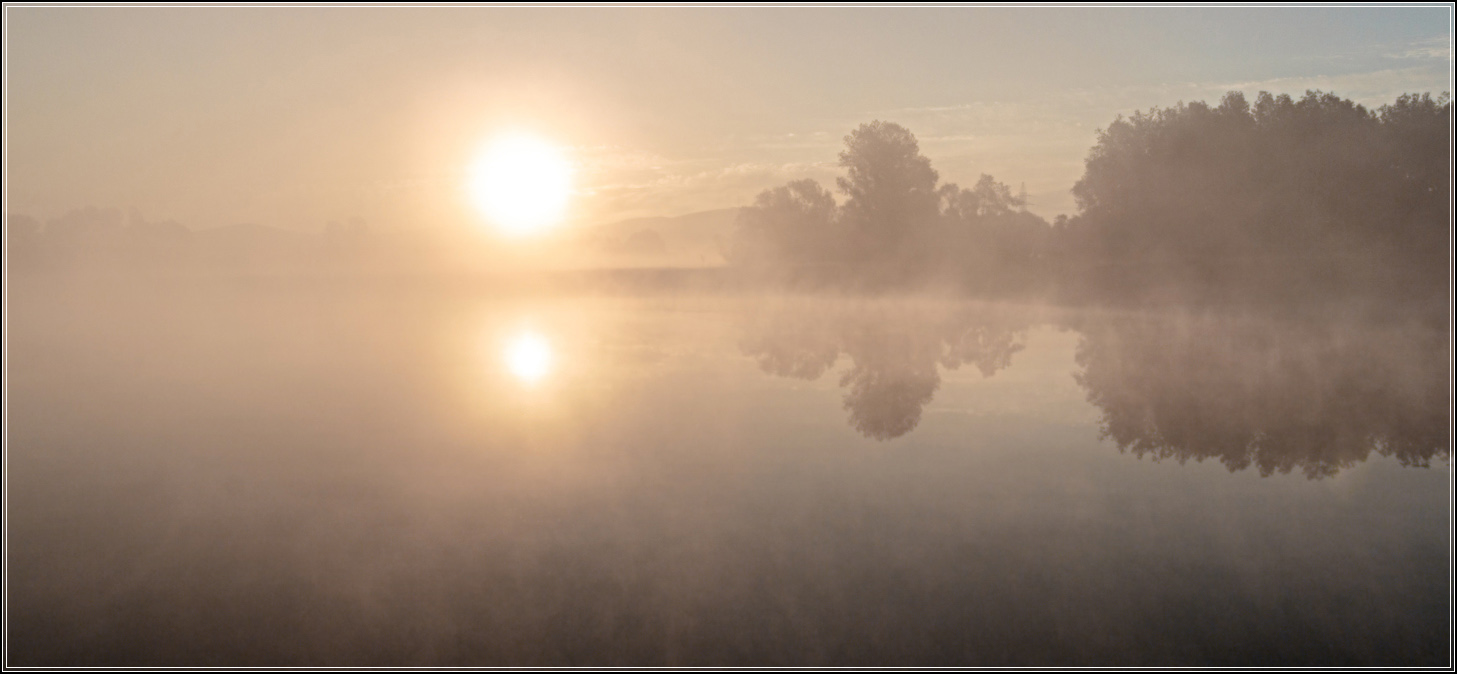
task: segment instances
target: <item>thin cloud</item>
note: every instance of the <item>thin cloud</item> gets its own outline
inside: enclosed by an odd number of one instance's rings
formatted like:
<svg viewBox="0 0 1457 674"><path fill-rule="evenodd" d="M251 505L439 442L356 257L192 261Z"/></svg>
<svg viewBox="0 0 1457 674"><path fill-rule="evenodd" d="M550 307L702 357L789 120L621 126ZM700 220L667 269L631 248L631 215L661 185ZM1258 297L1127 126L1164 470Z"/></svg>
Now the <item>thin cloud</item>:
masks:
<svg viewBox="0 0 1457 674"><path fill-rule="evenodd" d="M1448 35L1441 37L1415 41L1406 45L1404 49L1398 52L1382 54L1387 58L1396 59L1438 59L1450 61L1453 57L1452 36Z"/></svg>

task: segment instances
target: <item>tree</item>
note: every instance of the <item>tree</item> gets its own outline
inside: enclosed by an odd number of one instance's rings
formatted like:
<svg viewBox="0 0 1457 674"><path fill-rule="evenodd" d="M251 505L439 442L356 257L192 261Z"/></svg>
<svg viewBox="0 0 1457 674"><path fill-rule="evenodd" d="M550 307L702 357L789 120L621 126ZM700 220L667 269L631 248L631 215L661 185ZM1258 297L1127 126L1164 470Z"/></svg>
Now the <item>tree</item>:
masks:
<svg viewBox="0 0 1457 674"><path fill-rule="evenodd" d="M737 266L780 275L792 274L797 267L807 267L816 275L822 274L840 258L843 242L839 229L837 209L833 195L813 180L803 179L760 193L752 206L741 211L736 224L736 234L728 253L729 261Z"/></svg>
<svg viewBox="0 0 1457 674"><path fill-rule="evenodd" d="M802 180L761 192L753 205L742 211L726 255L732 265L778 281L826 283L859 289L896 289L946 282L985 284L977 290L1001 290L1024 285L1035 271L1033 263L1048 236L1047 222L1024 210L1025 199L1013 196L1007 186L984 174L973 189L963 190L954 185L938 186L939 175L921 153L915 136L902 126L878 120L861 125L845 137L846 146L838 161L847 173L836 182L846 201L837 206L833 195L812 180Z"/></svg>
<svg viewBox="0 0 1457 674"><path fill-rule="evenodd" d="M1198 101L1118 119L1102 132L1088 156L1084 176L1074 187L1086 277L1079 282L1098 288L1105 298L1136 301L1155 298L1177 301L1276 299L1301 302L1317 298L1348 298L1359 295L1419 299L1432 298L1444 291L1450 209L1448 194L1451 103L1445 98L1406 96L1376 113L1332 94L1312 90L1299 100L1262 92L1251 106L1240 92L1229 92L1216 108Z"/></svg>
<svg viewBox="0 0 1457 674"><path fill-rule="evenodd" d="M1045 220L1025 210L1026 196L1013 196L1010 187L983 173L973 189L964 189L950 183L941 186L938 191L941 207L941 232L937 234L939 252L948 258L941 263L949 275L969 290L995 292L1025 289L1035 284L1037 274L1042 273L1041 256L1052 231Z"/></svg>
<svg viewBox="0 0 1457 674"><path fill-rule="evenodd" d="M836 180L839 189L847 198L841 214L849 233L852 259L859 264L875 263L883 272L904 274L915 268L914 259L925 252L927 235L938 215L937 173L920 153L917 140L910 131L896 124L877 120L860 126L845 138L846 149L839 154L839 165L847 170L847 175Z"/></svg>

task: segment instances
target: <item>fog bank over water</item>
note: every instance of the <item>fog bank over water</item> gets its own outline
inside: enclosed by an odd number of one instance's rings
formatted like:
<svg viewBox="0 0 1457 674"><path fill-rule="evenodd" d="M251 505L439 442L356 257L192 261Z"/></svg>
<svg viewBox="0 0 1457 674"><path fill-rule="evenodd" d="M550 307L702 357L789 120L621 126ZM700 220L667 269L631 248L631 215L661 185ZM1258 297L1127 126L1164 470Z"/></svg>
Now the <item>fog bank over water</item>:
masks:
<svg viewBox="0 0 1457 674"><path fill-rule="evenodd" d="M764 191L748 206L671 218L625 221L582 232L546 233L509 251L376 232L361 218L332 222L309 235L250 223L201 231L113 209L82 208L44 222L18 212L6 215L8 257L16 273L48 275L92 271L190 276L224 274L453 276L590 269L700 269L694 287L861 294L929 292L987 299L1123 306L1259 306L1271 310L1327 303L1446 305L1450 299L1451 97L1410 94L1372 110L1329 93L1309 92L1299 99L1261 92L1252 103L1235 90L1213 106L1198 101L1115 119L1088 153L1084 177L1073 186L1080 212L1050 222L1028 211L1026 195L986 174L969 187L943 181L909 128L879 120L859 125L846 136L834 189L807 178ZM674 290L673 281L628 273L648 288Z"/></svg>
<svg viewBox="0 0 1457 674"><path fill-rule="evenodd" d="M1347 324L1203 314L1092 311L905 298L833 301L823 297L496 295L347 291L310 285L131 288L33 285L12 294L8 421L11 656L16 663L259 664L880 663L1437 662L1446 650L1446 496L1451 467L1443 355L1451 334L1439 323ZM523 334L549 355L528 378L513 363Z"/></svg>
<svg viewBox="0 0 1457 674"><path fill-rule="evenodd" d="M5 5L5 667L1441 667L1453 655L1452 7L57 7Z"/></svg>

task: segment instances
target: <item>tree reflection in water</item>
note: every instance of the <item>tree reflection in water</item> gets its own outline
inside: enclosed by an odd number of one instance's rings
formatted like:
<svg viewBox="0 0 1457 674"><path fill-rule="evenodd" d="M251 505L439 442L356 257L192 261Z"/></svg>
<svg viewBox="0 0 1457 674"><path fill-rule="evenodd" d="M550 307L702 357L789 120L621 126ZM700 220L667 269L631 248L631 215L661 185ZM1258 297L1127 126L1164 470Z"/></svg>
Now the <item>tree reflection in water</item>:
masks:
<svg viewBox="0 0 1457 674"><path fill-rule="evenodd" d="M1426 467L1433 458L1450 459L1450 332L1435 324L1354 325L1334 322L1133 315L1082 321L1075 378L1102 413L1101 434L1135 456L1183 461L1216 458L1232 472L1255 466L1263 476L1298 469L1311 479L1329 477L1366 459L1372 451L1398 459L1403 465Z"/></svg>
<svg viewBox="0 0 1457 674"><path fill-rule="evenodd" d="M924 407L931 401L941 382L938 367L953 369L971 363L986 377L1010 365L1013 354L1023 349L1029 322L1023 313L986 306L964 306L957 308L910 306L893 307L871 305L840 310L785 310L774 312L751 327L741 343L742 352L756 359L760 368L768 374L814 381L834 366L841 354L848 355L852 365L840 376L839 385L847 389L843 402L850 425L863 435L877 440L890 440L906 434L919 424Z"/></svg>
<svg viewBox="0 0 1457 674"><path fill-rule="evenodd" d="M1429 466L1433 458L1450 460L1450 331L1439 321L1355 321L1142 313L1115 314L1091 312L1069 321L1081 334L1073 376L1101 415L1101 435L1134 456L1179 461L1217 459L1232 472L1254 467L1263 475L1299 471L1311 479L1328 477L1367 459L1373 451L1408 466ZM1022 350L1032 321L1027 312L989 305L889 306L872 304L846 308L787 309L767 314L751 327L739 346L768 375L818 380L846 354L851 362L839 378L849 425L868 438L888 441L914 430L941 383L939 368L955 369L969 363L987 377L1011 365L1013 355Z"/></svg>

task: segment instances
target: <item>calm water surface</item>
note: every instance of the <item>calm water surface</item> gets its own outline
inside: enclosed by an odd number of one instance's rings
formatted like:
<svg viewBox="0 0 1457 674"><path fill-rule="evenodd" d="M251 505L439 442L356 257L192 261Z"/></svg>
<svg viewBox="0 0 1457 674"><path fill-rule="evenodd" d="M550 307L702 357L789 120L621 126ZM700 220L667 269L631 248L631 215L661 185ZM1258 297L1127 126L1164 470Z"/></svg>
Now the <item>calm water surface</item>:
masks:
<svg viewBox="0 0 1457 674"><path fill-rule="evenodd" d="M287 665L594 664L1143 664L1447 664L1451 633L1450 335L1443 321L1079 311L910 299L493 297L425 292L342 293L310 286L121 289L18 287L9 296L7 423L7 664Z"/></svg>

